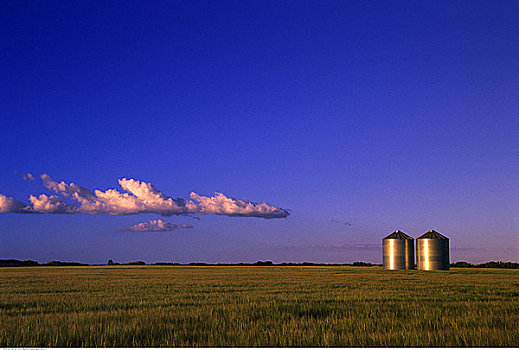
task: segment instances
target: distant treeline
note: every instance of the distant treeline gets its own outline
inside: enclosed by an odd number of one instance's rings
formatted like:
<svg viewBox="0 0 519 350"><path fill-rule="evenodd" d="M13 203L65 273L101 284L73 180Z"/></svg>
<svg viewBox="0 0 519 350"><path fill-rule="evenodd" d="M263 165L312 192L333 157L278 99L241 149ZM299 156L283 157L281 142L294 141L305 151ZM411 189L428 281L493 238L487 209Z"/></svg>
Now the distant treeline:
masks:
<svg viewBox="0 0 519 350"><path fill-rule="evenodd" d="M88 266L88 264L73 262L50 261L43 264L41 264L35 261L30 260L26 260L22 261L13 259L9 259L5 260L0 260L0 267L12 267L35 266Z"/></svg>
<svg viewBox="0 0 519 350"><path fill-rule="evenodd" d="M514 269L518 269L519 267L519 263L507 262L500 261L494 262L496 261L490 261L492 262L488 262L480 264L473 264L466 262L457 262L450 265L452 267L457 267L478 268L497 268Z"/></svg>
<svg viewBox="0 0 519 350"><path fill-rule="evenodd" d="M255 263L222 263L212 264L199 262L184 264L176 263L158 262L151 265L166 265L189 266L369 266L383 266L380 264L374 264L362 262L355 262L351 264L336 264L314 263L309 262L295 263L289 263L285 262L276 264L271 261L259 261Z"/></svg>
<svg viewBox="0 0 519 350"><path fill-rule="evenodd" d="M373 266L383 266L380 264L374 264L363 262L355 262L351 264L330 264L306 262L298 263L292 263L284 262L279 264L275 264L271 261L259 261L255 263L220 263L214 264L199 262L195 262L186 264L167 262L158 262L149 265L190 266L364 266L368 267ZM24 261L12 259L0 260L0 267L12 267L35 266L90 266L89 264L85 264L74 262L70 262L52 261L42 264L32 260L24 260ZM148 265L142 261L127 262L125 263L114 262L111 258L106 265Z"/></svg>
<svg viewBox="0 0 519 350"><path fill-rule="evenodd" d="M284 262L282 263L276 264L271 261L259 261L255 263L220 263L214 264L199 262L185 264L168 262L157 262L150 265L184 266L353 266L362 267L383 266L380 264L375 264L363 262L355 262L351 264L336 264L314 263L309 262L295 263ZM32 260L24 260L24 261L13 259L0 260L0 267L13 267L36 266L90 266L92 265L82 263L72 262L50 261L42 264ZM519 263L496 261L498 262L493 261L480 264L473 264L466 262L457 262L450 265L452 267L477 268L492 268L515 269L519 269ZM138 261L122 263L114 262L110 259L106 265L148 265L142 261Z"/></svg>

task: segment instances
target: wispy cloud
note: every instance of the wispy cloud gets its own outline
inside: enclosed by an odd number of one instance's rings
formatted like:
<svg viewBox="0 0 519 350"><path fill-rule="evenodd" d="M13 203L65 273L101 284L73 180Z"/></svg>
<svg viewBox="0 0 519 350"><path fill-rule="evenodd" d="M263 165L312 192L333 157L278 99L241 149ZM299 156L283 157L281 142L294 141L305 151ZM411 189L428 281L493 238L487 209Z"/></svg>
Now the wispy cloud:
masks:
<svg viewBox="0 0 519 350"><path fill-rule="evenodd" d="M347 221L343 223L345 224L343 225L348 226L352 226L353 224L351 222ZM335 219L334 219L329 220L333 223L339 223L341 222Z"/></svg>
<svg viewBox="0 0 519 350"><path fill-rule="evenodd" d="M153 220L153 219L146 222L140 223L126 228L122 228L118 231L144 232L163 232L172 231L176 230L181 229L193 228L193 226L185 224L174 224L165 222L161 219Z"/></svg>
<svg viewBox="0 0 519 350"><path fill-rule="evenodd" d="M290 247L292 249L299 249L304 250L302 249L319 250L331 250L335 251L340 250L354 250L373 249L377 249L381 248L381 244L371 244L341 243L336 244L318 245L309 245Z"/></svg>
<svg viewBox="0 0 519 350"><path fill-rule="evenodd" d="M35 178L32 174L28 172L29 173L27 173L23 175L22 174L22 179L25 181L34 181L35 179Z"/></svg>
<svg viewBox="0 0 519 350"><path fill-rule="evenodd" d="M175 199L164 194L157 189L152 184L132 179L123 178L118 181L123 191L111 189L105 191L97 190L91 191L77 184L54 181L48 174L41 174L41 178L44 186L58 194L75 202L72 204L55 195L47 196L43 194L38 196L31 195L29 199L32 205L28 205L9 197L0 194L0 213L60 213L73 214L78 213L97 214L126 215L152 213L164 216L179 215L197 215L212 214L230 216L269 218L286 218L289 214L288 210L273 206L264 202L259 203L228 197L221 193L216 192L214 196L203 196L192 192L189 199L177 198Z"/></svg>

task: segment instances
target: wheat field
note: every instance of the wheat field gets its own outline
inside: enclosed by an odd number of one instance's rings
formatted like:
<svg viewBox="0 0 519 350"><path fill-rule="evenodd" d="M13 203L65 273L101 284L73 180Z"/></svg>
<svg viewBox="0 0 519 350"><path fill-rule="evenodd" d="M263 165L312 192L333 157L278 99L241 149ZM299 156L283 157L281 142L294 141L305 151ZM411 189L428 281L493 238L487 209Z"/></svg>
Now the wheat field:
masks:
<svg viewBox="0 0 519 350"><path fill-rule="evenodd" d="M38 267L0 268L0 347L106 347L259 346L267 347L284 346L354 347L371 346L425 346L486 347L515 346L519 345L519 270L454 268L450 271L423 272L419 271L386 271L379 267L335 267L167 266L94 266L88 267Z"/></svg>

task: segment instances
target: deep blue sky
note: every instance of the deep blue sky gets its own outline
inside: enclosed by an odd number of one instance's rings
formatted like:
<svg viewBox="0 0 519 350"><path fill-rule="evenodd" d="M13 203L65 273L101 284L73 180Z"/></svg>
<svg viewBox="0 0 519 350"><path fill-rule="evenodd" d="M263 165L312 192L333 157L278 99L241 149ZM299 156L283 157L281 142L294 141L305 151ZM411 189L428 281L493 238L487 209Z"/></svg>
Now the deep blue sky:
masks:
<svg viewBox="0 0 519 350"><path fill-rule="evenodd" d="M117 232L121 228L160 217L156 215L113 216L105 215L0 214L0 258L34 259L42 262L54 259L99 263L115 260L236 262L261 260L330 262L381 261L380 238L398 228L416 237L432 227L450 238L452 261L519 260L519 1L130 1L1 1L0 29L0 193L26 202L30 194L50 193L39 181L25 182L13 172L51 175L54 179L73 182L90 189L118 188L117 179L127 177L150 182L167 195L184 198L192 191L211 196L216 190L232 197L267 203L292 210L288 219L241 218L206 215L200 221L176 216L161 219L174 224L187 223L195 227L171 232Z"/></svg>

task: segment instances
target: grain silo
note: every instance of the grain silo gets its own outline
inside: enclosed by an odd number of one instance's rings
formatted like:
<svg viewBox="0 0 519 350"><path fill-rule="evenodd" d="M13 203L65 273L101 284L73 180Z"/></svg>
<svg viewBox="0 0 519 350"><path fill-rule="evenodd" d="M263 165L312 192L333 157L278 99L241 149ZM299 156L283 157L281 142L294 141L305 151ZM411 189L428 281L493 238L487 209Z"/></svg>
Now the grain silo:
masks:
<svg viewBox="0 0 519 350"><path fill-rule="evenodd" d="M434 230L429 231L416 239L416 245L417 267L420 270L450 270L449 249L449 239Z"/></svg>
<svg viewBox="0 0 519 350"><path fill-rule="evenodd" d="M383 268L391 270L414 269L414 239L401 231L397 230L384 238L383 239Z"/></svg>

